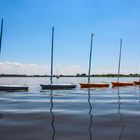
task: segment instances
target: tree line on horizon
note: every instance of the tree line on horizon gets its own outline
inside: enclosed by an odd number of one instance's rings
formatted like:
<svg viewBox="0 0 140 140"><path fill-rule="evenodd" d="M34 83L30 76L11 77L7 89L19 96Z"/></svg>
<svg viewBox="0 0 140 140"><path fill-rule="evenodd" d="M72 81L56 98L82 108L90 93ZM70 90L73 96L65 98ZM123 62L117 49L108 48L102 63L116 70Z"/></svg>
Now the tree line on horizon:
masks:
<svg viewBox="0 0 140 140"><path fill-rule="evenodd" d="M19 74L0 74L0 77L50 77L50 75L33 75ZM92 77L115 77L119 75L117 74L91 74L93 75L89 75ZM81 73L83 74L69 75L59 75L59 77L88 77L88 75L85 73ZM121 74L118 76L123 77L140 77L140 74L136 73L134 74ZM53 75L53 77L58 77L58 75Z"/></svg>

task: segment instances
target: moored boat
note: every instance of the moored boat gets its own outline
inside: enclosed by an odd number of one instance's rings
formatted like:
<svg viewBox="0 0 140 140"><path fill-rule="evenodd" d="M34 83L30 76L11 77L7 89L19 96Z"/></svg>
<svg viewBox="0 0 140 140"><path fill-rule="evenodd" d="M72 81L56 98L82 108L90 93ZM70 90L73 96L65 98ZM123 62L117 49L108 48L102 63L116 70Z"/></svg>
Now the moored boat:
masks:
<svg viewBox="0 0 140 140"><path fill-rule="evenodd" d="M2 84L4 85L0 85L0 91L28 91L28 86L24 85L14 85L6 84ZM3 30L3 18L1 21L1 25L0 38L0 54L1 52L2 38Z"/></svg>
<svg viewBox="0 0 140 140"><path fill-rule="evenodd" d="M39 85L43 88L41 89L71 89L76 88L76 85L74 84L41 84Z"/></svg>
<svg viewBox="0 0 140 140"><path fill-rule="evenodd" d="M52 39L51 54L51 71L50 82L52 83L48 84L40 84L40 85L42 89L48 89L49 90L54 89L52 90L57 89L71 89L76 88L77 85L73 84L56 84L58 83L54 84L53 82L53 78L52 80L53 76L53 47L54 33L54 27L52 27Z"/></svg>
<svg viewBox="0 0 140 140"><path fill-rule="evenodd" d="M91 83L90 81L90 77L91 63L92 50L92 46L93 34L91 34L91 39L90 50L89 63L88 77L88 83L79 83L81 88L98 88L109 87L109 84L107 83Z"/></svg>
<svg viewBox="0 0 140 140"><path fill-rule="evenodd" d="M80 83L81 88L100 88L109 87L109 84L107 83Z"/></svg>
<svg viewBox="0 0 140 140"><path fill-rule="evenodd" d="M132 82L120 82L120 73L121 59L122 45L122 37L120 40L120 45L119 58L118 69L118 73L117 82L110 82L112 83L112 87L126 86L131 86L135 84Z"/></svg>
<svg viewBox="0 0 140 140"><path fill-rule="evenodd" d="M140 81L133 81L135 85L140 85Z"/></svg>
<svg viewBox="0 0 140 140"><path fill-rule="evenodd" d="M112 82L112 87L125 86L133 86L135 84L132 82Z"/></svg>
<svg viewBox="0 0 140 140"><path fill-rule="evenodd" d="M0 91L28 91L28 86L24 85L0 85Z"/></svg>

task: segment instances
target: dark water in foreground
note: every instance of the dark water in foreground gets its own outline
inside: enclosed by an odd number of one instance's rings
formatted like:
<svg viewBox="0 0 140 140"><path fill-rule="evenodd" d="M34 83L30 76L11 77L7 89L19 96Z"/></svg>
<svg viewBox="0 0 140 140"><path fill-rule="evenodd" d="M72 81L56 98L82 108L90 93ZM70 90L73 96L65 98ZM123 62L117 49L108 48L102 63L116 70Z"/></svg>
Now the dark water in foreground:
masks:
<svg viewBox="0 0 140 140"><path fill-rule="evenodd" d="M90 90L86 89L82 89L78 88L73 90L68 90L42 91L39 86L40 83L46 81L43 79L36 79L32 78L24 79L4 79L3 82L9 81L14 82L22 83L24 82L31 86L29 92L13 92L9 93L3 92L0 93L0 140L140 140L140 89L138 86L128 87L115 88L93 89ZM67 81L83 81L86 79L71 79ZM109 82L115 79L97 79L100 81L105 80ZM128 81L133 79L124 79Z"/></svg>

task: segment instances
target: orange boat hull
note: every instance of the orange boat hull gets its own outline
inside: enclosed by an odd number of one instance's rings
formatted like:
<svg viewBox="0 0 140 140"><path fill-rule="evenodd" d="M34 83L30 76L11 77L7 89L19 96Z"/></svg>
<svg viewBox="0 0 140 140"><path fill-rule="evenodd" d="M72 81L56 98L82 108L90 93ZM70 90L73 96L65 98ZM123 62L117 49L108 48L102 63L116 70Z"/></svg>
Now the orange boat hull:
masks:
<svg viewBox="0 0 140 140"><path fill-rule="evenodd" d="M140 85L140 81L133 81L135 85Z"/></svg>
<svg viewBox="0 0 140 140"><path fill-rule="evenodd" d="M109 87L109 84L107 83L80 83L81 88L98 88Z"/></svg>
<svg viewBox="0 0 140 140"><path fill-rule="evenodd" d="M112 86L114 87L119 86L131 86L135 84L131 82L112 82Z"/></svg>

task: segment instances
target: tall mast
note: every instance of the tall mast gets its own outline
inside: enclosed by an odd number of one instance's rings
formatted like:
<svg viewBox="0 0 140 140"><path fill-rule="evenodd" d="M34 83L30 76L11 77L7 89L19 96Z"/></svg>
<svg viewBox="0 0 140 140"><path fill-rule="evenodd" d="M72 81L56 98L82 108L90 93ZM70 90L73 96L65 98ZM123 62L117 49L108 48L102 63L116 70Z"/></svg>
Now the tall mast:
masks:
<svg viewBox="0 0 140 140"><path fill-rule="evenodd" d="M118 71L118 77L117 82L119 82L120 69L121 57L122 45L122 37L120 40L120 47L119 58Z"/></svg>
<svg viewBox="0 0 140 140"><path fill-rule="evenodd" d="M51 84L53 83L52 79L53 73L53 45L54 41L53 43L54 39L54 27L52 27L52 40L51 53L51 74L50 78Z"/></svg>
<svg viewBox="0 0 140 140"><path fill-rule="evenodd" d="M1 52L2 39L3 29L3 18L1 21L1 25L0 38L0 54Z"/></svg>
<svg viewBox="0 0 140 140"><path fill-rule="evenodd" d="M90 83L90 75L91 67L91 63L92 51L92 46L93 34L91 34L91 38L90 51L89 61L89 65L88 78L88 83Z"/></svg>

